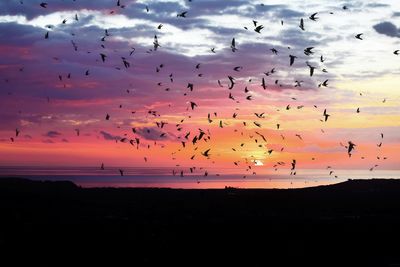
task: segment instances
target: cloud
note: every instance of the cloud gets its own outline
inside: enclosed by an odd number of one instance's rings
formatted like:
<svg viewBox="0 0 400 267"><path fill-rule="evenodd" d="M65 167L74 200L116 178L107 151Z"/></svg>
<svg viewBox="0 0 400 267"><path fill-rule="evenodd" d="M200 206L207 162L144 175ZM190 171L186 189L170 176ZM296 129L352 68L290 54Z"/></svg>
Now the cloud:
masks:
<svg viewBox="0 0 400 267"><path fill-rule="evenodd" d="M136 129L136 133L142 137L148 140L152 140L156 141L157 140L171 140L175 139L175 137L172 133L168 133L160 131L158 128L154 127L142 127L144 128L140 128ZM166 134L164 136L160 136L164 133Z"/></svg>
<svg viewBox="0 0 400 267"><path fill-rule="evenodd" d="M107 140L118 140L122 138L119 136L113 135L104 131L100 131L100 133L106 141Z"/></svg>
<svg viewBox="0 0 400 267"><path fill-rule="evenodd" d="M50 138L56 138L60 136L62 134L56 131L49 131L46 133L42 135Z"/></svg>
<svg viewBox="0 0 400 267"><path fill-rule="evenodd" d="M379 8L390 7L390 5L381 3L370 3L366 5L366 7Z"/></svg>
<svg viewBox="0 0 400 267"><path fill-rule="evenodd" d="M400 29L396 27L393 23L389 22L381 22L381 23L374 25L373 28L374 28L376 32L392 37L400 37Z"/></svg>

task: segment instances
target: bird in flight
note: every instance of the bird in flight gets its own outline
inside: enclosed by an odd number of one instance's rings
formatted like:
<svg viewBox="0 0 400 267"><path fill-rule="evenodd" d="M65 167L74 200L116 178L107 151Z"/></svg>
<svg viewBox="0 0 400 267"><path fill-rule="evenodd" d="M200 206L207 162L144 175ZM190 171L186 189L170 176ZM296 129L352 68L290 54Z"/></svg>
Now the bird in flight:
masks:
<svg viewBox="0 0 400 267"><path fill-rule="evenodd" d="M197 104L194 102L190 102L191 108L193 111L196 106L197 108Z"/></svg>
<svg viewBox="0 0 400 267"><path fill-rule="evenodd" d="M234 37L231 42L231 46L232 52L236 52L237 51L235 39Z"/></svg>
<svg viewBox="0 0 400 267"><path fill-rule="evenodd" d="M315 16L319 13L314 13L308 18L311 20L315 21L319 19L319 18Z"/></svg>
<svg viewBox="0 0 400 267"><path fill-rule="evenodd" d="M299 28L304 31L305 31L304 25L304 21L302 17L300 21Z"/></svg>
<svg viewBox="0 0 400 267"><path fill-rule="evenodd" d="M290 59L290 66L292 66L293 65L295 60L297 57L298 56L289 55Z"/></svg>
<svg viewBox="0 0 400 267"><path fill-rule="evenodd" d="M186 18L187 11L183 11L185 12L182 12L178 14L177 13L177 17L181 17Z"/></svg>
<svg viewBox="0 0 400 267"><path fill-rule="evenodd" d="M202 156L209 157L210 154L209 153L210 149L208 149L200 154L204 155Z"/></svg>
<svg viewBox="0 0 400 267"><path fill-rule="evenodd" d="M360 40L364 40L360 37L364 34L362 33L355 35L355 38Z"/></svg>
<svg viewBox="0 0 400 267"><path fill-rule="evenodd" d="M304 54L308 56L312 55L313 54L315 53L311 50L315 47L306 47L308 48L304 49Z"/></svg>
<svg viewBox="0 0 400 267"><path fill-rule="evenodd" d="M350 141L348 141L348 148L347 146L348 151L347 151L350 158L352 154L351 153L354 149L356 145L352 142Z"/></svg>
<svg viewBox="0 0 400 267"><path fill-rule="evenodd" d="M159 45L157 34L156 36L155 34L153 43L154 47L154 51L155 51L159 48L157 47L160 47L160 43Z"/></svg>
<svg viewBox="0 0 400 267"><path fill-rule="evenodd" d="M255 32L260 33L262 33L260 31L265 27L262 25L257 26L254 30Z"/></svg>
<svg viewBox="0 0 400 267"><path fill-rule="evenodd" d="M323 113L324 119L325 123L326 122L330 116L330 114L328 114L326 109L325 108Z"/></svg>
<svg viewBox="0 0 400 267"><path fill-rule="evenodd" d="M312 77L314 73L314 70L317 68L312 66L307 62L306 63L310 70L310 77Z"/></svg>

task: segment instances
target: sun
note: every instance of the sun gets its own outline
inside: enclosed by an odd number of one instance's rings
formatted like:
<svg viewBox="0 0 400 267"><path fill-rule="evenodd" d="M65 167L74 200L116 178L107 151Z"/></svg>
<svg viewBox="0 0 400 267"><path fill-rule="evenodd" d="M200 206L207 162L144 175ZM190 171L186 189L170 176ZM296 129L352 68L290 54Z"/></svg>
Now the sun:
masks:
<svg viewBox="0 0 400 267"><path fill-rule="evenodd" d="M264 165L262 161L258 160L254 160L255 167L256 166L263 166Z"/></svg>

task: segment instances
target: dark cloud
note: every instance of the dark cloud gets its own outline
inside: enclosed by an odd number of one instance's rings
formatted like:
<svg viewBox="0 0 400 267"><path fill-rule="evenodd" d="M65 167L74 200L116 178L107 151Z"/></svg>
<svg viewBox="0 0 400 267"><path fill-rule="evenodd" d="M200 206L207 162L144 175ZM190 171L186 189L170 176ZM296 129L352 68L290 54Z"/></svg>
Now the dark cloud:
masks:
<svg viewBox="0 0 400 267"><path fill-rule="evenodd" d="M153 140L155 141L160 140L171 140L175 139L175 136L171 133L161 132L158 128L154 127L142 127L144 128L140 128L136 129L136 133L142 137L148 140ZM164 133L165 133L165 136L160 136Z"/></svg>
<svg viewBox="0 0 400 267"><path fill-rule="evenodd" d="M50 138L56 138L60 136L62 134L56 131L49 131L46 133L42 135Z"/></svg>
<svg viewBox="0 0 400 267"><path fill-rule="evenodd" d="M100 131L100 133L106 141L107 140L119 140L122 138L119 136L113 135L104 131Z"/></svg>
<svg viewBox="0 0 400 267"><path fill-rule="evenodd" d="M373 26L373 27L378 33L386 35L392 37L400 37L400 29L396 27L393 23L389 22L383 22Z"/></svg>
<svg viewBox="0 0 400 267"><path fill-rule="evenodd" d="M377 3L370 3L365 6L367 7L377 8L384 7L389 7L391 6L387 4Z"/></svg>

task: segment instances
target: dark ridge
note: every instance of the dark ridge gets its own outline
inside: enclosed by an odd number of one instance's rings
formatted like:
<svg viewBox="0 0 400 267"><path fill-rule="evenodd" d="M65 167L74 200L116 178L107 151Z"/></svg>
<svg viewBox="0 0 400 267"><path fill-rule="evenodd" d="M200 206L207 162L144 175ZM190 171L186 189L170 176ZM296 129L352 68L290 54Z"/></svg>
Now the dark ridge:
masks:
<svg viewBox="0 0 400 267"><path fill-rule="evenodd" d="M0 252L5 255L15 252L25 256L12 258L16 262L26 260L30 263L37 263L41 266L75 266L77 262L83 263L82 257L90 263L105 263L111 266L125 266L121 261L127 261L134 266L282 266L286 265L297 266L303 264L317 266L399 266L400 260L397 243L400 238L400 180L390 179L352 180L333 185L301 189L226 189L192 190L137 188L81 188L69 182L34 181L16 178L2 178L0 182Z"/></svg>
<svg viewBox="0 0 400 267"><path fill-rule="evenodd" d="M34 191L38 190L51 192L52 190L56 191L63 190L75 190L80 188L71 181L50 181L46 180L40 181L32 180L24 178L8 177L0 178L0 190L9 190L30 191Z"/></svg>

